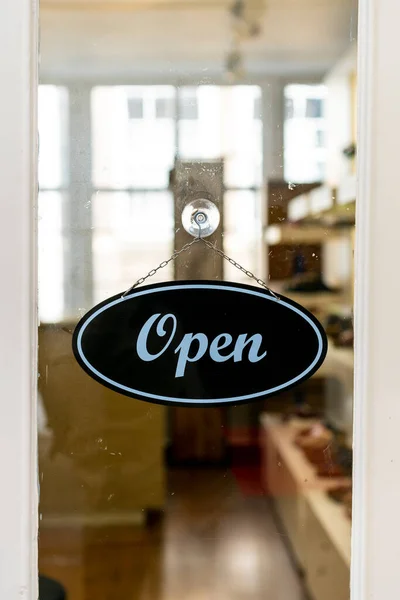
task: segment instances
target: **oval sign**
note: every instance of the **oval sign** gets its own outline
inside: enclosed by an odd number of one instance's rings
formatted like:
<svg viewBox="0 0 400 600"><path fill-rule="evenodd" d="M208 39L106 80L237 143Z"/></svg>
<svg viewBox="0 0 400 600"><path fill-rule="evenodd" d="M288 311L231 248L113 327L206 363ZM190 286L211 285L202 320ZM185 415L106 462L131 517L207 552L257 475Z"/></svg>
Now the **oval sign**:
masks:
<svg viewBox="0 0 400 600"><path fill-rule="evenodd" d="M286 297L275 298L266 290L236 283L205 281L180 281L157 284L138 288L125 297L118 295L106 300L89 311L78 324L73 334L73 349L76 359L86 372L100 383L122 394L151 402L178 405L223 405L247 402L277 394L309 378L321 365L326 355L327 341L323 328L311 313Z"/></svg>

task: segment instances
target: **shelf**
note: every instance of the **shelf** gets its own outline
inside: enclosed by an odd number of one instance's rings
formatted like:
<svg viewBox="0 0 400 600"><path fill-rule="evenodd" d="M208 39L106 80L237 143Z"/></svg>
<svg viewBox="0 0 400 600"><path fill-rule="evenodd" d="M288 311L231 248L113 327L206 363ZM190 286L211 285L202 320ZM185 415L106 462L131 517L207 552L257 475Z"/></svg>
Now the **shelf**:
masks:
<svg viewBox="0 0 400 600"><path fill-rule="evenodd" d="M284 286L286 282L272 280L269 283L269 287L277 293L285 296L298 303L312 312L331 312L332 308L341 307L347 309L352 306L352 299L349 293L344 291L336 292L318 292L308 293L285 291Z"/></svg>
<svg viewBox="0 0 400 600"><path fill-rule="evenodd" d="M304 228L305 244L311 235L315 241L322 241L327 229L330 234L336 231L342 231L347 227L354 226L355 214L356 180L355 175L350 175L342 180L337 189L327 185L323 185L295 198L288 203L288 221L293 225L287 224L282 227L290 227L287 231L281 233L283 237L297 236L295 241L299 240L300 232L292 228ZM318 240L318 230L322 230L319 235L323 237Z"/></svg>
<svg viewBox="0 0 400 600"><path fill-rule="evenodd" d="M330 368L333 372L337 372L342 374L349 378L353 379L354 369L354 350L351 348L347 348L334 346L332 342L330 342L328 348L327 359L329 362Z"/></svg>
<svg viewBox="0 0 400 600"><path fill-rule="evenodd" d="M349 567L351 556L351 523L344 511L344 507L327 496L326 492L339 485L350 483L350 479L342 477L322 478L318 477L315 468L306 458L303 453L294 443L294 439L299 431L317 422L313 419L294 419L283 424L277 416L264 413L260 418L263 434L269 442L277 451L285 467L290 473L297 486L297 494L305 499L314 515L345 564Z"/></svg>
<svg viewBox="0 0 400 600"><path fill-rule="evenodd" d="M334 207L335 199L335 194L334 190L330 187L324 185L320 187L313 190L309 193L310 203L310 213L313 215L318 215L327 211L328 211Z"/></svg>
<svg viewBox="0 0 400 600"><path fill-rule="evenodd" d="M334 206L335 198L334 190L330 186L322 185L304 194L299 195L288 203L288 219L292 222L298 222L314 215L330 210Z"/></svg>
<svg viewBox="0 0 400 600"><path fill-rule="evenodd" d="M351 522L344 514L344 506L332 500L323 492L316 490L305 492L306 499L315 515L342 558L346 565L350 568L351 560Z"/></svg>
<svg viewBox="0 0 400 600"><path fill-rule="evenodd" d="M323 492L331 489L335 487L339 484L345 484L350 482L349 478L343 477L322 478L317 476L315 467L307 461L302 451L293 443L296 436L301 430L319 422L317 419L294 419L289 422L282 423L277 415L271 415L267 413L263 413L260 418L261 425L268 433L302 492L319 490ZM328 503L334 502L326 497Z"/></svg>
<svg viewBox="0 0 400 600"><path fill-rule="evenodd" d="M270 246L274 245L283 244L293 245L300 244L318 244L323 243L335 237L341 237L343 234L343 229L320 224L306 224L292 223L294 224L274 225L268 226L265 230L264 239Z"/></svg>

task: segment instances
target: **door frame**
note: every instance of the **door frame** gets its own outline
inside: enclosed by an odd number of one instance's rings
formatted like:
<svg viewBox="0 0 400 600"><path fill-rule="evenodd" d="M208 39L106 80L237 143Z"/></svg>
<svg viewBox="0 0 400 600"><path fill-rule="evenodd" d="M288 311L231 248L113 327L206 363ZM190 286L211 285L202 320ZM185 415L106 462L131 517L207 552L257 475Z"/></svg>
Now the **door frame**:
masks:
<svg viewBox="0 0 400 600"><path fill-rule="evenodd" d="M0 97L0 168L1 178L0 269L2 280L0 324L0 470L2 481L0 528L0 597L15 600L32 600L37 598L37 506L38 502L36 408L37 366L36 238L37 158L37 137L36 112L38 48L37 42L38 20L38 6L35 0L14 0L0 3L0 35L3 50L0 54L0 78L2 86Z"/></svg>
<svg viewBox="0 0 400 600"><path fill-rule="evenodd" d="M400 354L396 343L400 336L400 316L397 305L400 292L397 264L400 215L398 188L397 139L400 133L400 73L397 62L400 46L397 25L400 19L400 4L391 0L359 0L358 147L358 192L356 241L354 459L354 476L351 593L352 600L372 598L395 598L400 588L397 542L400 538L400 478L397 472L400 459L400 380L398 375ZM0 265L3 283L0 318L0 470L4 487L1 499L0 574L0 598L34 600L37 596L37 511L38 503L36 430L37 336L36 266L37 130L36 124L38 0L15 0L0 3L0 34L5 50L0 55L0 71L3 88L0 98L0 155L2 191L2 218L0 222Z"/></svg>
<svg viewBox="0 0 400 600"><path fill-rule="evenodd" d="M398 473L400 458L400 382L399 373L400 353L397 341L400 337L400 314L398 310L398 299L400 295L400 280L398 274L400 203L398 196L398 139L400 135L400 70L398 66L400 43L397 26L400 19L400 3L392 0L359 0L358 81L358 169L356 227L355 294L355 388L354 411L354 474L351 581L352 600L360 600L399 597L400 578L398 541L400 537L400 478Z"/></svg>

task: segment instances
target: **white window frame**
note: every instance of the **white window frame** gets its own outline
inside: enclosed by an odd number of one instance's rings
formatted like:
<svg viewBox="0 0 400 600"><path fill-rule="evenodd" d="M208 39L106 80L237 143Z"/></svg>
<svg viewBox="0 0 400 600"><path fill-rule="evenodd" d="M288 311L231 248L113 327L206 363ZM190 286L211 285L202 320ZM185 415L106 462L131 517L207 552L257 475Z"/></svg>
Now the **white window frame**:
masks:
<svg viewBox="0 0 400 600"><path fill-rule="evenodd" d="M400 132L400 71L398 67L400 3L393 0L360 0L359 45L358 184L355 315L356 319L355 374L354 491L351 600L393 599L399 596L400 580L398 541L400 537L400 434L400 391L399 364L400 314L398 308L400 285L398 270L400 203L398 199L398 140ZM3 88L0 97L0 170L1 174L0 265L3 283L0 316L0 469L2 477L0 555L0 597L9 600L35 600L37 596L37 503L36 430L37 325L36 278L36 139L37 47L38 16L36 0L14 0L0 3L0 37L4 49L0 56L0 74Z"/></svg>

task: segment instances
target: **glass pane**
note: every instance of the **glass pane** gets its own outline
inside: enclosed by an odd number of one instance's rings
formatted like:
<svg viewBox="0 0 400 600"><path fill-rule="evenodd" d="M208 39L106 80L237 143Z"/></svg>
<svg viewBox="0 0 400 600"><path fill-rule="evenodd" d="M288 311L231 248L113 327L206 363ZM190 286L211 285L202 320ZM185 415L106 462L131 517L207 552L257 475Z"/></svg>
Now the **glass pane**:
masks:
<svg viewBox="0 0 400 600"><path fill-rule="evenodd" d="M41 321L47 323L56 322L63 319L64 314L64 244L62 218L63 214L63 206L67 200L66 196L58 192L48 192L39 193L38 220L38 270L39 292L39 317Z"/></svg>
<svg viewBox="0 0 400 600"><path fill-rule="evenodd" d="M221 158L223 151L222 141L220 131L220 118L222 106L221 88L214 86L202 86L200 87L183 88L179 90L179 110L180 108L178 127L179 155L182 160L196 159L208 159Z"/></svg>
<svg viewBox="0 0 400 600"><path fill-rule="evenodd" d="M114 193L97 192L92 199L93 221L93 257L94 279L94 302L99 302L110 296L129 288L135 281L144 276L172 254L173 246L173 201L170 192L126 193L122 192ZM173 264L170 264L151 278L151 283L173 279Z"/></svg>
<svg viewBox="0 0 400 600"><path fill-rule="evenodd" d="M39 385L40 576L52 579L61 600L173 600L349 600L352 509L353 262L355 221L356 46L350 42L356 20L352 1L276 2L138 0L67 2L48 0L41 5L41 55L40 128L41 139L39 249ZM261 371L263 381L275 374L269 358L278 345L283 349L280 367L287 375L291 341L276 326L267 308L259 316L243 309L238 296L224 302L181 301L188 318L180 319L169 348L173 377L146 357L159 351L151 339L140 347L138 336L144 325L135 321L135 308L107 329L119 344L103 342L98 328L91 349L135 381L161 389L157 398L129 396L78 362L71 343L81 318L87 319L106 306L96 307L152 272L138 289L162 282L194 280L245 285L257 296L262 287L243 272L250 272L319 319L329 338L326 362L306 381L283 392L222 406L204 405L216 387L224 393L238 377L242 386L255 384L250 358L243 378L239 358L249 358L252 345L231 355L219 353L229 330L237 336L264 327L267 349ZM210 200L219 206L221 219L207 246L188 235L182 224L181 213L190 201ZM150 403L151 399L164 402L171 379L182 396L191 385L204 402L199 407ZM157 300L143 303L162 339L168 332L160 321L178 311ZM193 244L169 263L170 256L193 240ZM185 369L176 366L186 347ZM223 254L244 267L239 271ZM194 335L190 349L182 340ZM221 369L216 377L213 362Z"/></svg>
<svg viewBox="0 0 400 600"><path fill-rule="evenodd" d="M170 86L110 86L108 87L94 87L92 94L92 115L93 185L98 188L135 188L164 189L168 187L169 173L174 164L175 150L175 127L174 123L175 105L175 89Z"/></svg>
<svg viewBox="0 0 400 600"><path fill-rule="evenodd" d="M225 186L230 187L244 187L260 186L262 178L262 136L261 103L261 89L257 86L202 86L195 88L180 88L179 93L179 155L182 160L199 159L207 160L223 158L225 165Z"/></svg>
<svg viewBox="0 0 400 600"><path fill-rule="evenodd" d="M229 191L225 193L224 216L224 251L247 270L257 274L260 265L259 250L260 238L260 234L262 227L260 215L260 193L251 191ZM253 282L242 272L228 262L224 263L224 280L240 281L244 283L252 285ZM239 219L237 215L241 215Z"/></svg>
<svg viewBox="0 0 400 600"><path fill-rule="evenodd" d="M263 155L262 144L261 91L258 86L233 86L224 89L224 99L223 114L225 119L224 140L225 174L225 186L230 187L243 187L260 186L262 182L262 159Z"/></svg>
<svg viewBox="0 0 400 600"><path fill-rule="evenodd" d="M324 101L326 97L326 87L319 85L288 85L285 89L285 96L286 116L284 128L284 164L285 180L298 183L318 181L323 181L325 174L326 150L325 132L326 128L326 118L324 112Z"/></svg>
<svg viewBox="0 0 400 600"><path fill-rule="evenodd" d="M39 153L39 184L41 188L58 188L66 185L68 178L67 172L68 158L68 93L65 88L53 85L39 85L38 102Z"/></svg>

